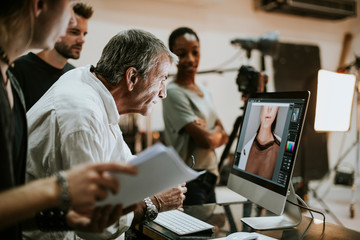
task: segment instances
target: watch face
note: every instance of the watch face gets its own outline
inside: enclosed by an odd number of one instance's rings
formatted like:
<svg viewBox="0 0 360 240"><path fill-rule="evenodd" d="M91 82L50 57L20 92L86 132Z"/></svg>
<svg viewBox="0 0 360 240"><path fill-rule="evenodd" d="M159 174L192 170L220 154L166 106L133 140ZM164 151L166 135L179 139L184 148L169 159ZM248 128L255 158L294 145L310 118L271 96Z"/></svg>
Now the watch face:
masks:
<svg viewBox="0 0 360 240"><path fill-rule="evenodd" d="M149 198L147 198L143 201L145 201L147 207L145 216L147 220L153 221L151 220L153 220L157 217L158 213L158 211L156 207Z"/></svg>
<svg viewBox="0 0 360 240"><path fill-rule="evenodd" d="M155 209L150 209L148 212L148 218L151 220L153 220L157 217L158 213L157 209L153 210Z"/></svg>

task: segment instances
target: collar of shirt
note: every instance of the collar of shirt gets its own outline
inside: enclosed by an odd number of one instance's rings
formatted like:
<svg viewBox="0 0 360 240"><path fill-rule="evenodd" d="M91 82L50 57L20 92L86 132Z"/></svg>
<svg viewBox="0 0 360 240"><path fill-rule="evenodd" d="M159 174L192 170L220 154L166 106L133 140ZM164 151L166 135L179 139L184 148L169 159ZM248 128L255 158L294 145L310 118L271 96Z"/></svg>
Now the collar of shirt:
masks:
<svg viewBox="0 0 360 240"><path fill-rule="evenodd" d="M99 95L104 103L105 110L108 116L109 120L111 124L118 124L119 120L120 120L120 116L117 109L115 101L113 97L109 91L101 81L90 72L90 69L91 65L86 65L87 70L88 78L84 78L84 81L92 87L99 93Z"/></svg>

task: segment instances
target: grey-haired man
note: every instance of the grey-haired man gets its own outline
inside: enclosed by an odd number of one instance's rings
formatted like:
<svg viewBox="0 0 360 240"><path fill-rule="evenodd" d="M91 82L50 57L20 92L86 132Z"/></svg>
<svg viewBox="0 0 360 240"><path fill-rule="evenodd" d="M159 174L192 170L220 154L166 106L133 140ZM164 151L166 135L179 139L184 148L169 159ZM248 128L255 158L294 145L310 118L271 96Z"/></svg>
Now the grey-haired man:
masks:
<svg viewBox="0 0 360 240"><path fill-rule="evenodd" d="M133 29L121 32L113 37L104 48L100 59L95 67L90 65L72 70L63 75L35 105L27 112L29 127L29 149L27 169L27 180L48 176L60 170L67 169L82 162L107 162L111 161L128 162L134 157L125 142L118 124L120 115L130 113L150 114L154 104L166 97L166 88L165 84L171 64L177 61L177 57L171 53L163 43L153 35L145 31ZM157 211L181 208L187 188L183 185L160 194L153 196L137 205L135 211L121 218L118 223L110 227L102 235L96 234L75 233L85 239L112 239L127 230L132 225L157 215L152 213L154 204ZM74 237L75 232L66 232L61 235L52 236L58 238ZM37 240L45 234L35 235Z"/></svg>

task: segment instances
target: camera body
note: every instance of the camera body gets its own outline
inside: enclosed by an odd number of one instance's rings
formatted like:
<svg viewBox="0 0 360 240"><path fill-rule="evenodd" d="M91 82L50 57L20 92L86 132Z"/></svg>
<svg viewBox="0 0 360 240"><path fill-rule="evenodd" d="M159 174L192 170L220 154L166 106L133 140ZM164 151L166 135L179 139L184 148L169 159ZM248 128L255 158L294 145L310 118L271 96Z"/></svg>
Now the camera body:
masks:
<svg viewBox="0 0 360 240"><path fill-rule="evenodd" d="M268 76L262 72L257 71L251 66L247 66L243 65L239 70L236 82L238 86L238 90L242 93L242 97L245 98L249 97L252 94L258 92L265 92L266 90L266 85L268 81Z"/></svg>

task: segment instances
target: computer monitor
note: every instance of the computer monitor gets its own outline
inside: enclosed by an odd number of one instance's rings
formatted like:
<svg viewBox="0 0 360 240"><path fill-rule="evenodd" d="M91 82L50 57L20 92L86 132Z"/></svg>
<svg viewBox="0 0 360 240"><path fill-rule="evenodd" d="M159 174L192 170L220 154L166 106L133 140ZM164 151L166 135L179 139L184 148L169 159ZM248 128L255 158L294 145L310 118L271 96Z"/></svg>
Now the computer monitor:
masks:
<svg viewBox="0 0 360 240"><path fill-rule="evenodd" d="M302 91L300 92L256 93L249 98L246 104L232 168L229 177L227 186L232 190L247 198L252 202L257 204L274 213L276 216L257 217L249 218L240 219L255 230L264 230L290 228L299 224L301 220L301 213L299 207L288 203L287 200L297 203L297 199L291 181L294 166L310 95L310 91Z"/></svg>

